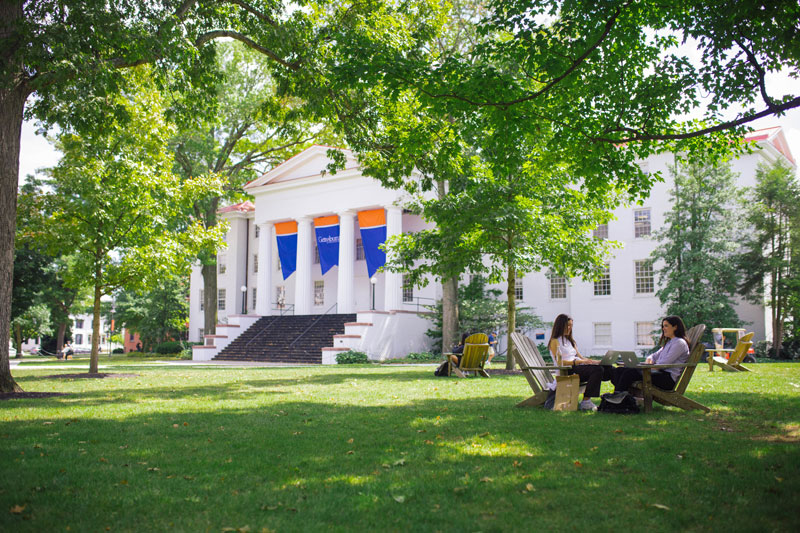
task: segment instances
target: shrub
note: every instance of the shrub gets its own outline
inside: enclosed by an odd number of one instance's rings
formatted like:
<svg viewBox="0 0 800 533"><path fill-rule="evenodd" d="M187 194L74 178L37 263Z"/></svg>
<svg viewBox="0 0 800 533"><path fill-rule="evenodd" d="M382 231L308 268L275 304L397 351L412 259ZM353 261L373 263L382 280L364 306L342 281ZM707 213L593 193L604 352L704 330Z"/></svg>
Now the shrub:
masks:
<svg viewBox="0 0 800 533"><path fill-rule="evenodd" d="M439 359L437 356L429 352L412 352L407 355L407 359L412 360L426 361L430 360Z"/></svg>
<svg viewBox="0 0 800 533"><path fill-rule="evenodd" d="M183 344L179 341L168 341L156 345L153 351L159 354L175 354L180 353L183 349Z"/></svg>
<svg viewBox="0 0 800 533"><path fill-rule="evenodd" d="M124 349L122 348L116 348L112 350L112 354L124 354Z"/></svg>
<svg viewBox="0 0 800 533"><path fill-rule="evenodd" d="M771 349L771 342L764 340L754 342L753 346L754 352L755 357L762 358L766 358L769 350Z"/></svg>
<svg viewBox="0 0 800 533"><path fill-rule="evenodd" d="M339 353L336 357L337 364L364 364L369 363L369 360L367 354L363 352L355 351L349 350L351 351L343 352Z"/></svg>
<svg viewBox="0 0 800 533"><path fill-rule="evenodd" d="M191 347L188 347L180 352L179 357L179 359L184 360L192 360L193 356L193 351Z"/></svg>

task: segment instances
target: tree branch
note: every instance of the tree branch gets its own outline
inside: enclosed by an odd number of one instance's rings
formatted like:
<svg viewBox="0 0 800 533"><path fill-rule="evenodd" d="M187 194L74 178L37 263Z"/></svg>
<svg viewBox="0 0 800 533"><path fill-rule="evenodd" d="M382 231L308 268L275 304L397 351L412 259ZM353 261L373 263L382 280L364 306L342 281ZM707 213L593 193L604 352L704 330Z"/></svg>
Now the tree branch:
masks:
<svg viewBox="0 0 800 533"><path fill-rule="evenodd" d="M745 53L749 62L758 73L758 85L762 98L769 109L775 112L774 109L776 105L773 99L767 94L765 80L766 73L753 52L747 47L744 44L741 40L734 38L733 40Z"/></svg>
<svg viewBox="0 0 800 533"><path fill-rule="evenodd" d="M222 0L226 3L237 5L246 11L258 18L258 19L275 28L279 28L279 24L273 19L264 13L259 11L249 4L244 2L240 0Z"/></svg>
<svg viewBox="0 0 800 533"><path fill-rule="evenodd" d="M276 53L269 49L260 45L251 39L236 31L230 30L212 30L199 36L195 42L196 46L201 46L211 40L223 37L228 37L239 41L251 48L265 55L280 64L294 71L299 70L300 62L298 61L290 63L279 57Z"/></svg>

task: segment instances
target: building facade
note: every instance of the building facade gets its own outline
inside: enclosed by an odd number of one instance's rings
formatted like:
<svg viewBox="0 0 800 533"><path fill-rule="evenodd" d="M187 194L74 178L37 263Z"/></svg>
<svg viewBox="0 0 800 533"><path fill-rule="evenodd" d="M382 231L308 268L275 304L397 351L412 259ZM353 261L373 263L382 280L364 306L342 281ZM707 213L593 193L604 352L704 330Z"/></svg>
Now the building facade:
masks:
<svg viewBox="0 0 800 533"><path fill-rule="evenodd" d="M235 317L286 314L360 313L369 313L370 323L382 322L379 314L391 314L408 322L385 328L405 337L418 336L418 341L403 343L378 355L368 346L358 345L374 358L403 356L402 350L425 349L424 306L441 297L441 288L435 281L420 289L406 285L401 274L377 272L370 268L370 228L383 222L386 236L423 229L426 225L418 216L403 212L404 193L382 187L377 181L362 175L352 154L348 150L345 169L334 174L328 172L327 146L312 146L244 187L255 200L223 208L219 213L230 225L224 249L219 252L217 266L217 320L223 326ZM673 186L667 167L675 162L672 154L657 154L640 163L646 172L660 172L665 181L655 183L648 198L640 205L617 208L613 220L595 230L595 236L623 243L608 262L607 274L598 281L567 280L541 271L519 278L515 290L519 305L531 308L547 322L561 312L574 317L574 335L584 355L604 353L608 349L645 350L653 346L653 332L664 312L655 294L658 282L649 256L657 244L651 235L662 226L670 207L669 192ZM733 170L739 174L739 187L754 186L757 166L779 159L796 166L780 127L755 132L746 139L755 143L756 150L733 161ZM192 272L190 300L190 341L203 341L202 277L198 266ZM739 300L736 311L760 340L770 333L764 307ZM320 229L329 223L338 224L337 266L330 268ZM294 265L281 260L285 241L295 242ZM543 342L548 331L527 332ZM377 223L368 221L373 214L379 216Z"/></svg>

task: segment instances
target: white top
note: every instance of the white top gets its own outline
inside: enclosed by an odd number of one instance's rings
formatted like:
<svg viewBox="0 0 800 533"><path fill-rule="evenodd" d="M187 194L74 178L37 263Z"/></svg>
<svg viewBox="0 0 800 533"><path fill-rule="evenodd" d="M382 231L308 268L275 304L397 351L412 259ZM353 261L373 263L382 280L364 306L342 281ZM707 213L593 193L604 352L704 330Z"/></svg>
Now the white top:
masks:
<svg viewBox="0 0 800 533"><path fill-rule="evenodd" d="M577 350L565 336L558 337L558 347L559 353L561 357L562 364L566 362L571 362L577 358Z"/></svg>

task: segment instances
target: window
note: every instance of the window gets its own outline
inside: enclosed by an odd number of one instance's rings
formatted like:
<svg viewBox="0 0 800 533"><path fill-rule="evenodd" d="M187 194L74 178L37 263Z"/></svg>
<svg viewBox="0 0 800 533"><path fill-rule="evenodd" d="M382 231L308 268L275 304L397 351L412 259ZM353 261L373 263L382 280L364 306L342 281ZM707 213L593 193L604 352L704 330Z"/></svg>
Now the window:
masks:
<svg viewBox="0 0 800 533"><path fill-rule="evenodd" d="M129 335L129 341L132 342L135 340L135 334L132 332L130 332Z"/></svg>
<svg viewBox="0 0 800 533"><path fill-rule="evenodd" d="M83 329L84 325L84 320L82 319L76 319L75 322L75 328L78 329Z"/></svg>
<svg viewBox="0 0 800 533"><path fill-rule="evenodd" d="M607 263L599 278L594 282L594 296L611 296L610 269L610 265Z"/></svg>
<svg viewBox="0 0 800 533"><path fill-rule="evenodd" d="M253 273L258 273L258 254L253 254Z"/></svg>
<svg viewBox="0 0 800 533"><path fill-rule="evenodd" d="M314 281L314 305L319 306L324 305L324 281L320 280Z"/></svg>
<svg viewBox="0 0 800 533"><path fill-rule="evenodd" d="M254 288L252 290L252 306L251 304L252 310L254 310L255 312L257 301L257 290L258 289Z"/></svg>
<svg viewBox="0 0 800 533"><path fill-rule="evenodd" d="M198 331L198 340L202 342L204 338L205 333L204 328L199 328Z"/></svg>
<svg viewBox="0 0 800 533"><path fill-rule="evenodd" d="M594 346L612 346L611 323L594 323Z"/></svg>
<svg viewBox="0 0 800 533"><path fill-rule="evenodd" d="M226 309L226 289L218 289L218 299L217 306L218 310L222 311Z"/></svg>
<svg viewBox="0 0 800 533"><path fill-rule="evenodd" d="M199 295L199 307L200 311L204 311L204 290L200 288Z"/></svg>
<svg viewBox="0 0 800 533"><path fill-rule="evenodd" d="M280 258L279 254L275 254L274 257L275 267L275 271L278 272L281 270Z"/></svg>
<svg viewBox="0 0 800 533"><path fill-rule="evenodd" d="M320 262L319 249L317 244L315 241L314 246L314 259L313 264L320 264Z"/></svg>
<svg viewBox="0 0 800 533"><path fill-rule="evenodd" d="M518 278L515 281L515 298L518 302L519 301L523 300L524 293L523 292L523 288L522 279Z"/></svg>
<svg viewBox="0 0 800 533"><path fill-rule="evenodd" d="M654 275L652 262L649 260L640 260L635 262L635 294L650 294L654 292Z"/></svg>
<svg viewBox="0 0 800 533"><path fill-rule="evenodd" d="M219 254L217 258L218 274L225 274L226 270L226 255L224 254Z"/></svg>
<svg viewBox="0 0 800 533"><path fill-rule="evenodd" d="M255 225L254 234L255 234L255 238L258 239L260 234L260 227L259 225Z"/></svg>
<svg viewBox="0 0 800 533"><path fill-rule="evenodd" d="M637 238L648 236L651 234L651 212L649 208L643 209L634 209L634 237Z"/></svg>
<svg viewBox="0 0 800 533"><path fill-rule="evenodd" d="M279 309L283 309L285 306L285 286L276 286L276 307Z"/></svg>
<svg viewBox="0 0 800 533"><path fill-rule="evenodd" d="M81 334L75 334L74 339L74 341L76 345L80 345L83 344L83 335Z"/></svg>
<svg viewBox="0 0 800 533"><path fill-rule="evenodd" d="M362 239L358 238L360 239L356 239L356 245L355 250L356 256L356 260L364 260L365 258L364 250L363 245Z"/></svg>
<svg viewBox="0 0 800 533"><path fill-rule="evenodd" d="M656 328L653 322L635 322L636 334L636 346L651 347L655 345L655 342L653 336Z"/></svg>
<svg viewBox="0 0 800 533"><path fill-rule="evenodd" d="M87 334L87 344L92 344L92 334Z"/></svg>
<svg viewBox="0 0 800 533"><path fill-rule="evenodd" d="M593 231L593 235L596 239L603 240L608 239L608 224L601 224Z"/></svg>
<svg viewBox="0 0 800 533"><path fill-rule="evenodd" d="M414 301L413 286L410 282L408 275L403 275L402 284L403 282L402 291L402 301L405 303L412 302Z"/></svg>
<svg viewBox="0 0 800 533"><path fill-rule="evenodd" d="M565 299L567 295L567 289L566 278L563 276L552 275L548 275L550 287L550 298L555 300L556 299Z"/></svg>

